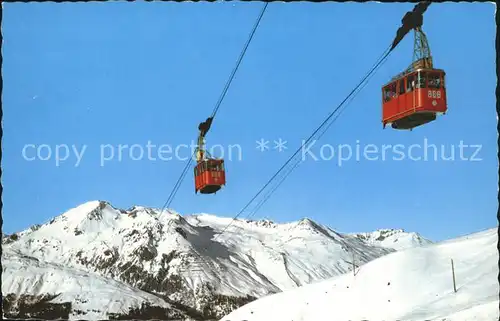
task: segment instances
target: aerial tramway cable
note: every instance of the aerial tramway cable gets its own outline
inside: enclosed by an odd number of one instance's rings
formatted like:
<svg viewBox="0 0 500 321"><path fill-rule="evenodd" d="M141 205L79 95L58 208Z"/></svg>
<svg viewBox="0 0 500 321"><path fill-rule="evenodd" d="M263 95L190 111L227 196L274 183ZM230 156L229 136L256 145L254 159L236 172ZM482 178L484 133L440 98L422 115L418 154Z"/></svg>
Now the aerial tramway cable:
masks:
<svg viewBox="0 0 500 321"><path fill-rule="evenodd" d="M355 97L360 91L356 92L357 89L383 64L390 54L397 46L407 33L411 30L422 25L423 18L423 14L432 3L429 1L423 1L415 5L412 11L406 13L402 20L402 25L397 31L396 36L391 44L384 52L378 60L378 62L372 67L364 78L360 82L350 93L312 134L306 141L306 145L322 127L326 125L333 116L344 104L351 96ZM252 203L294 158L302 148L303 144L268 181L257 193L230 222L213 240L222 235L227 229ZM291 167L287 173L282 178L260 203L256 206L253 212L249 216L255 214L262 205L281 184L284 180L301 162L299 161ZM331 125L339 117L337 116L326 128L320 135L319 137L321 137Z"/></svg>
<svg viewBox="0 0 500 321"><path fill-rule="evenodd" d="M331 119L335 114L345 103L352 95L353 97L359 93L358 88L362 86L365 82L385 61L394 48L388 47L383 53L376 63L362 79L359 83L331 113L327 117L321 124L309 137L282 166L267 182L245 206L240 211L221 232L214 239L214 241L226 231L228 227L232 225L237 218L243 213L266 188L287 166L298 154L304 145L307 145L311 140ZM282 177L282 179L268 195L261 204L258 204L254 210L255 213L262 205L281 184L284 180L300 163L299 161L289 170L287 174ZM321 136L327 131L323 131ZM331 122L327 128L331 126ZM337 116L332 122L337 119Z"/></svg>
<svg viewBox="0 0 500 321"><path fill-rule="evenodd" d="M213 120L219 109L225 97L235 75L240 65L245 54L252 39L269 3L266 2L259 15L256 21L245 45L242 50L235 66L217 102L209 119ZM184 168L179 178L173 188L167 200L163 206L160 212L161 214L165 208L169 207L175 196L179 188L191 165L195 155L196 151L195 151Z"/></svg>
<svg viewBox="0 0 500 321"><path fill-rule="evenodd" d="M380 68L385 61L380 64L375 63L365 77L364 83L360 88L359 86L357 90L343 106L343 108L339 109L337 114L323 130L318 136L317 139L320 139L328 130L338 118L341 114L354 99L357 95L367 84L369 79L373 76L376 69ZM246 217L246 219L251 219L263 205L279 187L293 170L299 166L303 161L299 158L294 165L290 166L289 170L285 173L279 181L255 207ZM385 55L386 51L378 58L377 62L384 59L388 59L388 55ZM363 81L360 82L363 83Z"/></svg>

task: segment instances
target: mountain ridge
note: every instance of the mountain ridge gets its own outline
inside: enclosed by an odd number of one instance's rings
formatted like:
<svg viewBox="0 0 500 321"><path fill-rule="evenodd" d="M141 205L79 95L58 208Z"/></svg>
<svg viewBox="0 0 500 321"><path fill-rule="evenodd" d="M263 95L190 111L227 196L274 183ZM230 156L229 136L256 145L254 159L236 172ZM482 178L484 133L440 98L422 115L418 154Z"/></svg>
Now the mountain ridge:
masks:
<svg viewBox="0 0 500 321"><path fill-rule="evenodd" d="M366 242L357 236L337 232L308 218L288 223L275 223L269 220L258 221L217 217L212 214L193 214L183 216L171 209L160 213L159 209L135 205L126 210L114 207L111 203L103 200L86 202L55 217L46 222L2 238L2 244L11 254L16 253L50 264L56 264L69 269L114 282L120 282L134 289L162 298L162 304L150 298L140 302L123 300L121 311L100 311L102 317L107 317L103 313L128 313L124 307L137 310L144 301L187 317L187 307L193 308L189 315L201 315L205 318L218 318L243 302L345 273L352 269L352 259L353 253L358 266L396 250ZM22 287L31 291L13 291L13 286L6 284L4 295L43 295L27 285ZM43 283L44 273L32 271L41 278L23 282ZM225 230L230 221L232 226ZM77 308L85 313L85 308Z"/></svg>

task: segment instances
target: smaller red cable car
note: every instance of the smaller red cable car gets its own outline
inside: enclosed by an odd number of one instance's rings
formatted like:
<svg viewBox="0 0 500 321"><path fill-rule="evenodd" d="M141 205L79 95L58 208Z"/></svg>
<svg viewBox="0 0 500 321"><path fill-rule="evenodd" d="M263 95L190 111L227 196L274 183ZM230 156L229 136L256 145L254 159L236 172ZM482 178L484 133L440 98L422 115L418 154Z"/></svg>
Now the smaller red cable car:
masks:
<svg viewBox="0 0 500 321"><path fill-rule="evenodd" d="M394 78L390 83L385 85L382 90L383 96L383 115L382 120L384 129L388 123L395 129L411 129L435 120L437 114L445 114L447 110L447 105L445 85L445 70L429 68L421 68Z"/></svg>
<svg viewBox="0 0 500 321"><path fill-rule="evenodd" d="M197 156L197 164L194 169L195 183L195 193L208 194L213 194L220 190L225 185L226 181L224 163L223 159L212 158L204 148L205 142L204 138L210 128L213 118L214 117L210 117L198 127L200 132L198 137ZM207 153L209 157L206 157Z"/></svg>
<svg viewBox="0 0 500 321"><path fill-rule="evenodd" d="M224 163L223 159L218 159L208 158L210 159L205 159L198 162L194 169L195 181L195 193L207 194L211 194L215 193L221 189L221 187L225 185L225 176Z"/></svg>

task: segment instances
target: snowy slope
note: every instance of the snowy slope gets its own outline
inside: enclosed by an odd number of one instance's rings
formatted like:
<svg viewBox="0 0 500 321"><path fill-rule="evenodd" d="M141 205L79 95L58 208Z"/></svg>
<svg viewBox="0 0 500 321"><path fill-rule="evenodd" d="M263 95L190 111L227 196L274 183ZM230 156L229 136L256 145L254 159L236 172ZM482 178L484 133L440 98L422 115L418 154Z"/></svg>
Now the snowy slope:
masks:
<svg viewBox="0 0 500 321"><path fill-rule="evenodd" d="M37 225L3 239L3 247L53 266L62 266L126 284L136 289L155 294L174 302L193 308L206 315L219 317L239 306L256 298L329 278L352 270L352 256L358 266L396 250L374 245L356 235L341 234L308 219L280 225L269 221L257 221L235 220L205 214L182 216L174 212L136 206L128 210L117 209L105 201L93 201L78 206L42 225ZM6 294L14 288L29 289L33 283L46 283L44 274L38 273L39 279L14 279L2 278L2 293ZM7 262L7 268L15 269L11 262ZM61 279L68 272L62 270ZM70 286L72 292L79 290ZM27 282L20 285L15 282Z"/></svg>
<svg viewBox="0 0 500 321"><path fill-rule="evenodd" d="M2 263L3 267L2 280L2 293L13 294L17 296L26 295L41 296L47 294L58 296L51 302L56 303L71 302L70 319L102 320L107 319L109 313L127 314L131 308L138 308L144 303L170 310L169 316L183 316L181 313L161 299L157 297L134 288L123 283L70 268L56 263L44 262L32 257L26 256L7 248L2 252Z"/></svg>
<svg viewBox="0 0 500 321"><path fill-rule="evenodd" d="M349 234L357 237L369 244L397 250L404 250L410 248L432 244L433 242L423 237L417 233L413 232L406 232L402 229L382 229L369 233L351 233Z"/></svg>
<svg viewBox="0 0 500 321"><path fill-rule="evenodd" d="M334 320L416 320L465 321L479 320L486 321L499 319L499 304L498 265L499 259L497 245L498 237L496 228L463 237L435 244L393 253L370 262L361 267L355 276L350 273L317 283L266 297L250 303L224 317L221 321L261 320L286 321L294 320L311 321ZM454 260L457 290L454 294L450 259Z"/></svg>

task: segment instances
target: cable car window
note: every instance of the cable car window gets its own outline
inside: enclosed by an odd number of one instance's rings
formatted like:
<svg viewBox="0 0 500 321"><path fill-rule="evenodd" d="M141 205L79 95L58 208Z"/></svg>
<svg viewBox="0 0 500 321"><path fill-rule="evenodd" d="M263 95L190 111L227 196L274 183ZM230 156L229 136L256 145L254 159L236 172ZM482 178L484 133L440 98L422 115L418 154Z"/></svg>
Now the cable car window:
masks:
<svg viewBox="0 0 500 321"><path fill-rule="evenodd" d="M383 94L383 98L384 102L385 102L389 101L391 97L390 92L390 86L386 86L385 88L384 86Z"/></svg>
<svg viewBox="0 0 500 321"><path fill-rule="evenodd" d="M390 84L384 88L384 101L386 102L393 98L396 94L396 83L391 83L393 84Z"/></svg>
<svg viewBox="0 0 500 321"><path fill-rule="evenodd" d="M438 89L441 88L441 79L440 74L436 73L429 73L428 78L428 87L430 88L434 88Z"/></svg>
<svg viewBox="0 0 500 321"><path fill-rule="evenodd" d="M414 74L407 77L407 83L406 92L410 92L414 90L415 86L415 76Z"/></svg>
<svg viewBox="0 0 500 321"><path fill-rule="evenodd" d="M419 72L418 75L417 88L426 88L426 72Z"/></svg>
<svg viewBox="0 0 500 321"><path fill-rule="evenodd" d="M403 77L399 82L399 91L398 91L400 95L405 93L405 82Z"/></svg>
<svg viewBox="0 0 500 321"><path fill-rule="evenodd" d="M211 171L215 171L219 170L217 169L218 165L217 167L217 162L213 161L211 161L208 166L208 169Z"/></svg>

